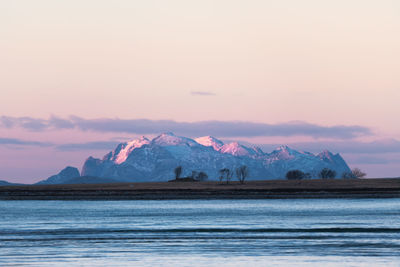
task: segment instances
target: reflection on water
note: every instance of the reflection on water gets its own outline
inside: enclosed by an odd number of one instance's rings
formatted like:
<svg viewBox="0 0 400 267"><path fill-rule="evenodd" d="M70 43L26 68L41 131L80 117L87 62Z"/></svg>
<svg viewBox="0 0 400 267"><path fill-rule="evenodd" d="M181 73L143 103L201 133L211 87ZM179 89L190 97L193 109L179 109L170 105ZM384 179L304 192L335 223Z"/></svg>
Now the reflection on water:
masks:
<svg viewBox="0 0 400 267"><path fill-rule="evenodd" d="M0 265L88 265L192 266L274 266L300 265L329 266L345 265L350 266L400 266L400 199L343 199L287 200L208 200L144 201L0 201Z"/></svg>

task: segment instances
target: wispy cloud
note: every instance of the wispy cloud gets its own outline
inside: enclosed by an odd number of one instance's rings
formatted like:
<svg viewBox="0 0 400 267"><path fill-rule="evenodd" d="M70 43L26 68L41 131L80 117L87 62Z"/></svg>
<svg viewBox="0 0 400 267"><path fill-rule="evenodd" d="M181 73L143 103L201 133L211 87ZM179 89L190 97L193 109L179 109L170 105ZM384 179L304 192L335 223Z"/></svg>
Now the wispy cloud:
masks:
<svg viewBox="0 0 400 267"><path fill-rule="evenodd" d="M207 91L191 91L190 94L194 96L215 96L217 95L213 92Z"/></svg>
<svg viewBox="0 0 400 267"><path fill-rule="evenodd" d="M12 138L0 138L0 145L9 145L28 146L32 146L43 147L47 147L52 146L52 144L47 142L31 141L24 140L20 139Z"/></svg>
<svg viewBox="0 0 400 267"><path fill-rule="evenodd" d="M25 129L35 131L39 131L44 130L48 128L49 122L52 119L48 120L29 117L17 117L1 116L0 119L0 125L6 128L12 128L17 126Z"/></svg>
<svg viewBox="0 0 400 267"><path fill-rule="evenodd" d="M118 142L108 141L96 141L96 142L76 143L64 144L56 146L56 149L62 151L69 151L88 150L109 150L113 149L117 146Z"/></svg>
<svg viewBox="0 0 400 267"><path fill-rule="evenodd" d="M214 135L220 137L246 137L269 136L309 136L315 138L326 138L349 139L360 136L369 135L373 135L369 128L355 125L351 126L338 125L334 126L325 126L298 121L294 122L275 124L260 123L241 121L211 121L189 122L178 122L171 120L126 119L110 118L86 119L80 117L72 116L67 119L52 117L49 119L42 119L26 117L0 117L0 118L0 126L8 128L15 127L20 127L27 130L38 131L42 131L50 129L60 129L73 128L85 131L108 132L138 134L156 134L167 131L171 131L186 136L191 136Z"/></svg>
<svg viewBox="0 0 400 267"><path fill-rule="evenodd" d="M379 155L365 156L355 157L355 158L348 161L352 163L350 164L358 164L369 165L382 164L382 165L394 163L400 163L400 159L396 157L388 157L384 155L381 155L377 154Z"/></svg>
<svg viewBox="0 0 400 267"><path fill-rule="evenodd" d="M113 141L99 141L79 143L73 143L57 144L49 142L45 142L25 140L13 138L0 138L0 146L4 145L5 146L10 146L14 148L22 149L26 147L51 147L57 150L62 151L72 151L93 150L110 150L116 147L121 142Z"/></svg>

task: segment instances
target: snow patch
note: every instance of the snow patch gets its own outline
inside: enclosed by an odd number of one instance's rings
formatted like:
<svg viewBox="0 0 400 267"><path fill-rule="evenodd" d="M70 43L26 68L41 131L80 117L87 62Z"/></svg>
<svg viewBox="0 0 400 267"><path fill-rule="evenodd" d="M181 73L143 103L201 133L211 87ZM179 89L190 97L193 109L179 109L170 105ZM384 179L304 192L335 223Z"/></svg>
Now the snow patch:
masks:
<svg viewBox="0 0 400 267"><path fill-rule="evenodd" d="M203 136L205 137L201 137L194 139L196 142L204 146L211 147L215 150L218 151L219 151L224 144L223 142L211 136Z"/></svg>
<svg viewBox="0 0 400 267"><path fill-rule="evenodd" d="M126 143L122 144L121 150L115 155L114 156L114 161L116 164L120 164L126 161L126 160L130 154L134 149L139 148L150 143L150 140L143 136L141 138L130 141Z"/></svg>

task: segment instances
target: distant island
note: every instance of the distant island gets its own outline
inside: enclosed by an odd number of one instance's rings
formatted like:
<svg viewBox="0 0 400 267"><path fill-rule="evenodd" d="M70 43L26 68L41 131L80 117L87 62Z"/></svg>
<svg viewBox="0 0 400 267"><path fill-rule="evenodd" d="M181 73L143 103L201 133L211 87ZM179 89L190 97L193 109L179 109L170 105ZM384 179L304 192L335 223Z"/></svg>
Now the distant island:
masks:
<svg viewBox="0 0 400 267"><path fill-rule="evenodd" d="M171 180L175 177L173 171L177 166L182 166L182 177L191 177L195 173L203 173L207 175L208 180L217 181L221 175L220 170L227 169L233 172L241 166L247 166L249 172L247 180L286 179L287 172L293 170L299 170L309 178L318 178L321 171L327 169L334 172L334 178L341 178L351 173L349 166L339 154L334 154L326 150L318 154L302 151L298 151L287 146L280 146L269 154L257 147L248 147L236 142L225 144L221 141L211 136L200 137L195 139L175 135L168 132L159 135L151 140L144 137L120 144L112 151L108 153L101 159L90 157L84 162L81 173L76 167L69 166L59 173L39 182L38 184L57 184L70 183L69 179L75 179L75 183L79 183L79 177L98 177L99 183L120 181L121 182L158 182ZM83 178L81 183L85 183Z"/></svg>

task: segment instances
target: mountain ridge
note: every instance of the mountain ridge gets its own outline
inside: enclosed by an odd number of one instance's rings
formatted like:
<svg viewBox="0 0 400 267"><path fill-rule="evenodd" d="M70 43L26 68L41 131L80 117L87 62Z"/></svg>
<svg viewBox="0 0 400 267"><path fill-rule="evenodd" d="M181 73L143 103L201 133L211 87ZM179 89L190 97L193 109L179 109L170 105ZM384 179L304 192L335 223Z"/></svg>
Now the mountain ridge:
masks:
<svg viewBox="0 0 400 267"><path fill-rule="evenodd" d="M250 173L248 179L253 180L284 179L287 171L297 169L311 174L311 176L317 178L318 172L324 168L335 170L339 177L346 172L350 172L350 168L341 156L325 150L318 154L296 150L286 145L280 146L271 152L266 153L257 147L248 147L237 142L233 142L226 144L212 136L206 136L193 139L176 135L170 132L164 132L151 140L143 136L133 140L119 144L114 150L109 152L101 159L89 156L85 161L80 174L70 168L64 180L62 172L38 183L42 184L63 182L81 176L107 178L119 181L132 182L144 182L167 181L174 178L173 169L178 166L182 166L183 170L182 176L190 176L193 171L203 171L207 173L210 180L217 180L219 176L219 170L223 168L229 168L233 170L242 165L248 166Z"/></svg>

